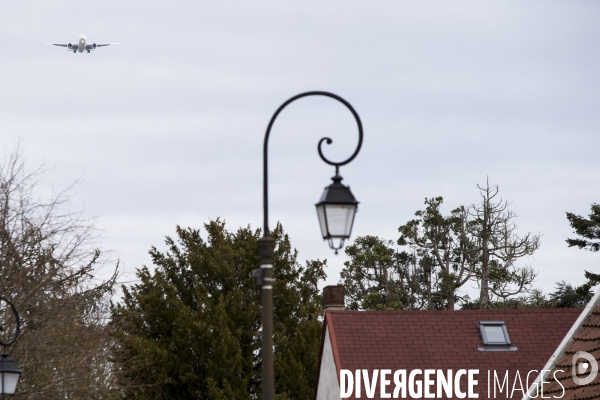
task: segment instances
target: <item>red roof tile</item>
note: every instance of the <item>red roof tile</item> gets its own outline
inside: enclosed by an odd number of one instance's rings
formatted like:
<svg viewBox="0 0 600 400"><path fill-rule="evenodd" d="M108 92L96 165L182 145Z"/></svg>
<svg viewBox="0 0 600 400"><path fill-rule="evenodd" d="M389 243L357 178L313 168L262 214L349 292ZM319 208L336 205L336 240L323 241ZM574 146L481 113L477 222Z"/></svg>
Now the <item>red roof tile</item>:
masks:
<svg viewBox="0 0 600 400"><path fill-rule="evenodd" d="M556 363L556 367L550 372L550 376L556 376L560 384L554 380L553 385L549 385L544 393L545 396L559 396L563 395L562 399L600 399L600 372L592 382L582 386L575 384L573 377L573 357L576 352L583 351L590 353L596 360L600 360L600 306L596 306L580 327L572 337L572 342L566 347L563 355ZM576 377L583 378L589 375L587 373L580 375L576 369ZM587 361L582 358L581 361ZM538 394L537 398L541 398Z"/></svg>
<svg viewBox="0 0 600 400"><path fill-rule="evenodd" d="M518 369L526 386L525 377L529 371L542 369L580 314L582 309L534 309L527 310L419 311L372 311L368 312L354 311L329 311L326 315L326 323L329 328L338 375L340 369L366 369L370 371L377 369L405 370L424 369L451 369L455 372L461 369L479 369L477 390L480 398L487 398L487 370L503 375L508 370L511 388ZM499 320L505 322L513 346L517 347L518 351L478 351L483 345L477 322ZM530 383L537 377L537 373L531 373ZM523 397L519 390L513 397ZM379 398L379 387L374 398Z"/></svg>

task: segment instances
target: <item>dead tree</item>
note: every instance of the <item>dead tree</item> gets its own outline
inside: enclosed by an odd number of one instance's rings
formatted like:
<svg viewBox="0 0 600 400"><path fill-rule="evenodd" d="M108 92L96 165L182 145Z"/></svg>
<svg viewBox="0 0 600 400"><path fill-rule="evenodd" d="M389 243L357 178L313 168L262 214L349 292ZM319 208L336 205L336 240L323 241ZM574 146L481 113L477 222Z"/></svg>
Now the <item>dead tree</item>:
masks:
<svg viewBox="0 0 600 400"><path fill-rule="evenodd" d="M22 332L11 350L11 357L16 360L23 371L15 399L105 399L112 396L110 367L108 356L109 338L105 322L107 316L109 297L113 289L116 276L104 281L95 278L99 267L104 265L96 248L98 233L93 220L65 210L69 202L70 188L48 198L38 195L39 184L45 170L41 167L30 173L26 172L21 152L17 150L0 160L0 294L10 298L18 309L22 320Z"/></svg>
<svg viewBox="0 0 600 400"><path fill-rule="evenodd" d="M473 270L474 275L479 282L480 289L479 308L490 308L492 304L492 296L501 299L528 291L537 274L531 267L516 265L521 258L532 255L540 246L540 234L535 235L528 232L523 236L517 235L517 226L514 221L517 216L514 212L508 209L510 203L501 199L495 200L499 191L497 184L490 187L488 180L485 187L477 186L480 190L481 204L469 206L469 219L467 231L473 242L472 256L476 261Z"/></svg>

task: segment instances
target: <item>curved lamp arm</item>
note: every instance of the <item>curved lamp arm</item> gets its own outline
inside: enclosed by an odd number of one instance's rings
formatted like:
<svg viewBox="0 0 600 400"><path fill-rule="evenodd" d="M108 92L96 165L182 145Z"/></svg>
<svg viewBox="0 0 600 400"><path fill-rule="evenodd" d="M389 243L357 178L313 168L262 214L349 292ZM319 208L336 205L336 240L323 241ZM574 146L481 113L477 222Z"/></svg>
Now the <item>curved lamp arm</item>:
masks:
<svg viewBox="0 0 600 400"><path fill-rule="evenodd" d="M321 91L311 91L296 95L285 102L276 110L269 123L265 135L263 151L263 196L264 218L264 226L263 237L269 237L268 214L268 141L271 129L277 117L285 107L294 101L304 97L313 96L324 96L332 98L344 104L352 113L357 123L358 127L359 139L357 147L353 154L346 160L339 162L334 162L329 160L323 155L322 148L323 141L330 145L333 141L327 137L322 138L318 143L318 151L319 155L324 162L328 164L336 167L336 176L339 171L339 167L347 164L353 160L357 155L361 148L363 139L363 130L361 121L359 115L349 103L341 97L329 92Z"/></svg>

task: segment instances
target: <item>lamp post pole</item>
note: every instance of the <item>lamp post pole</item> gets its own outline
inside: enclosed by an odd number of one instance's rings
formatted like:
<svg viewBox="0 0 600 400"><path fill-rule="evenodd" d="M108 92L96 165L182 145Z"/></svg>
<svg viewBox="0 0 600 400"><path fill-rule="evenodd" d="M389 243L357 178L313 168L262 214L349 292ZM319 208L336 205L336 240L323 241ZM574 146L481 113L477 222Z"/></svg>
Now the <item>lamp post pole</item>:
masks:
<svg viewBox="0 0 600 400"><path fill-rule="evenodd" d="M285 107L294 101L304 97L313 96L323 96L335 99L345 105L352 113L357 123L359 138L358 145L355 151L347 160L340 162L332 162L323 155L321 148L323 141L330 145L333 140L327 137L321 139L318 144L318 152L322 160L326 163L336 167L336 177L334 177L334 184L327 188L318 206L326 203L335 207L339 202L328 202L323 200L327 195L328 191L337 193L336 189L345 188L345 194L336 198L342 198L341 202L343 207L354 206L348 214L351 222L344 224L349 227L347 234L329 234L329 230L325 233L323 226L328 227L329 223L320 221L324 239L328 239L331 247L337 251L343 244L344 238L349 237L357 203L347 187L340 183L339 167L352 161L357 155L362 145L363 137L363 130L361 121L356 111L346 100L332 93L321 91L312 91L299 94L286 101L276 110L269 123L265 135L263 151L263 202L264 216L263 237L258 240L259 253L261 258L260 268L253 271L253 276L257 285L261 288L262 296L262 307L261 316L263 325L262 330L262 400L274 400L273 329L273 263L272 258L275 245L274 239L270 237L270 232L268 222L268 141L271 129L276 118ZM335 249L332 243L332 237L341 238L340 246ZM326 216L326 212L319 212L319 217Z"/></svg>

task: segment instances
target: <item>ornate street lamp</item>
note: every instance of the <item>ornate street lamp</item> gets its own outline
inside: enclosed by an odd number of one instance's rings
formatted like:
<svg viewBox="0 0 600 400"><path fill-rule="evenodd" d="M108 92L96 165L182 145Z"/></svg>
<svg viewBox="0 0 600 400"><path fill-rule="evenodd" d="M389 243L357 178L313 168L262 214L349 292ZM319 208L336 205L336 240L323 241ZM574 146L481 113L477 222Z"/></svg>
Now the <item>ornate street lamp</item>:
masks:
<svg viewBox="0 0 600 400"><path fill-rule="evenodd" d="M326 188L320 200L316 205L320 225L323 238L328 241L330 248L334 249L336 254L344 246L344 241L350 237L355 214L357 209L358 203L351 192L349 187L342 184L341 182L343 178L338 174L338 170L336 167L336 175L332 178L333 183ZM337 245L333 240L338 240Z"/></svg>
<svg viewBox="0 0 600 400"><path fill-rule="evenodd" d="M16 321L16 328L10 340L4 341L4 337L0 337L0 344L5 347L0 359L0 393L4 400L4 395L14 395L21 372L18 368L16 362L9 358L7 352L7 347L14 343L20 331L20 320L16 309L12 303L6 298L0 295L0 302L4 302L8 305L0 308L1 311L6 312L8 307L14 314ZM5 331L5 327L0 324L0 333Z"/></svg>
<svg viewBox="0 0 600 400"><path fill-rule="evenodd" d="M358 145L353 154L347 160L340 162L332 162L323 155L321 148L323 143L332 144L331 138L322 138L318 144L318 153L324 162L335 167L336 174L333 178L333 183L325 189L320 201L316 205L322 235L336 253L350 236L356 210L358 203L352 194L349 188L341 183L342 178L339 174L339 167L349 163L356 157L362 145L363 135L362 123L356 111L346 100L332 93L320 91L313 91L299 94L284 102L276 111L270 121L266 131L263 150L263 192L264 224L263 237L258 241L259 251L261 258L260 268L254 270L252 274L262 293L262 309L261 314L263 326L262 333L262 395L264 400L274 400L273 341L273 285L273 271L272 258L275 245L274 239L269 236L268 215L268 141L271 129L275 120L281 111L289 104L298 99L309 96L323 96L335 99L345 105L350 111L357 122L359 138Z"/></svg>

